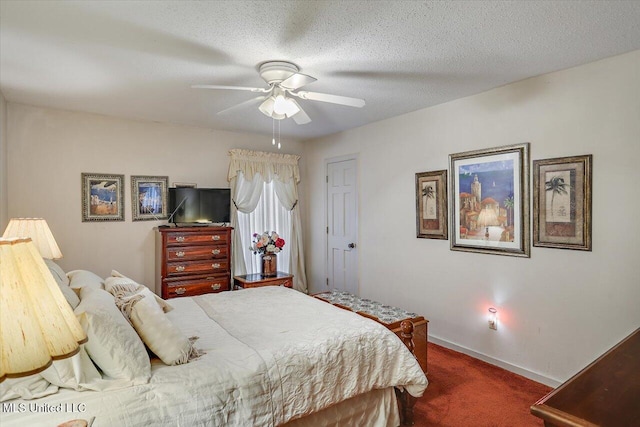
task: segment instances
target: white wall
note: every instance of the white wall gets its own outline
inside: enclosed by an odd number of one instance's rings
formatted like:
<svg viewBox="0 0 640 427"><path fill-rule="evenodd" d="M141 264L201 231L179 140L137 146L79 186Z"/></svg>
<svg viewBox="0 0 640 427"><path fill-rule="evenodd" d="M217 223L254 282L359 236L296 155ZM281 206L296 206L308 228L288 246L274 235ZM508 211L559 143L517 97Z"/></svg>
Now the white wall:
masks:
<svg viewBox="0 0 640 427"><path fill-rule="evenodd" d="M7 195L8 191L7 174L7 105L4 96L0 92L0 237L8 222L8 204Z"/></svg>
<svg viewBox="0 0 640 427"><path fill-rule="evenodd" d="M312 292L322 290L325 285L324 220L325 159L355 153L359 160L359 260L360 294L423 314L430 320L429 329L431 336L487 358L550 384L565 380L640 325L640 280L636 269L640 258L640 222L634 219L640 207L640 50L625 55L515 83L494 90L305 143L308 203L307 218L308 253L308 276ZM593 153L593 252L588 252L532 247L531 259L450 251L448 241L416 239L414 173L448 168L448 154L530 141L532 160ZM491 304L499 309L500 323L497 333L488 329L486 313Z"/></svg>
<svg viewBox="0 0 640 427"><path fill-rule="evenodd" d="M8 102L8 174L9 178L8 213L10 217L42 217L46 219L64 255L58 262L64 270L86 269L105 277L113 269L151 286L154 281L154 228L167 221L132 221L130 175L148 175L169 176L169 182L194 182L200 187L228 187L227 177L229 161L228 152L232 147L271 152L271 137L250 134L226 132L200 128L120 119L106 116L32 107ZM82 222L81 205L81 172L125 174L125 222ZM299 142L283 140L283 152L300 154L303 148Z"/></svg>

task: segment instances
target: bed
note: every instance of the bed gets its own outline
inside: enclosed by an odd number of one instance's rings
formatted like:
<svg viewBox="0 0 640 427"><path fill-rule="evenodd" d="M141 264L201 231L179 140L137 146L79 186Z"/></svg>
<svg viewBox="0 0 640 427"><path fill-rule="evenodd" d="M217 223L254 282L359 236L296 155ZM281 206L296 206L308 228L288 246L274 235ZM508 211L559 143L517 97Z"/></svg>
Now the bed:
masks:
<svg viewBox="0 0 640 427"><path fill-rule="evenodd" d="M168 300L170 310L161 315L183 337L189 337L192 353L187 363L172 365L163 362L143 344L144 356L140 355L139 346L128 343L118 350L109 349L102 354L90 346L101 342L87 317L92 309L95 316L123 317L118 325L105 327L111 345L117 346L131 337L114 342L120 335L117 329L129 323L119 309L90 308L90 303L99 295L100 304L111 304L103 281L90 272L70 272L70 285L80 297L75 309L90 338L79 354L44 371L37 387L33 386L30 394L13 399L6 387L12 387L11 379L1 383L0 397L3 401L0 414L3 426L54 426L73 419L93 420L93 426L278 426L359 425L394 426L411 421L411 402L425 391L428 382L416 359L398 337L376 322L285 287L266 287ZM73 379L58 384L49 371L56 368L58 377L64 377L61 363L66 363ZM137 362L150 365L148 374L121 373ZM111 357L120 366L108 366L100 357ZM159 340L170 339L171 333L161 333ZM403 401L404 416L398 406L398 401ZM158 298L147 294L142 300ZM91 368L79 373L79 366ZM153 303L162 308L163 300Z"/></svg>

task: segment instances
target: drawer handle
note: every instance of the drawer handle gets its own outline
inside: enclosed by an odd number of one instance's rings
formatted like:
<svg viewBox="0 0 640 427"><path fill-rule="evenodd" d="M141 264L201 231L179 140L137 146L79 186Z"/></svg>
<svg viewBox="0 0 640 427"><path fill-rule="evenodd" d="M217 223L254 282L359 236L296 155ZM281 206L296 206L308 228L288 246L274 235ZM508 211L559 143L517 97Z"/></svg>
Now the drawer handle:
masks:
<svg viewBox="0 0 640 427"><path fill-rule="evenodd" d="M221 253L220 249L214 249L211 251L213 255L219 255Z"/></svg>
<svg viewBox="0 0 640 427"><path fill-rule="evenodd" d="M220 240L220 235L212 235L212 240L216 240L214 241Z"/></svg>
<svg viewBox="0 0 640 427"><path fill-rule="evenodd" d="M221 288L221 284L219 283L214 283L216 284L212 284L211 287L214 290L219 290Z"/></svg>
<svg viewBox="0 0 640 427"><path fill-rule="evenodd" d="M177 288L175 291L175 292L177 295L181 295L185 293L186 292L186 288L184 288L180 287L182 288Z"/></svg>
<svg viewBox="0 0 640 427"><path fill-rule="evenodd" d="M184 257L185 253L184 251L179 251L174 254L178 257Z"/></svg>
<svg viewBox="0 0 640 427"><path fill-rule="evenodd" d="M176 266L175 269L177 272L183 272L185 269L185 267L181 265L178 266Z"/></svg>
<svg viewBox="0 0 640 427"><path fill-rule="evenodd" d="M185 237L183 236L177 236L175 240L178 242L183 242L185 241Z"/></svg>
<svg viewBox="0 0 640 427"><path fill-rule="evenodd" d="M219 263L213 263L212 266L212 268L217 269L221 267L221 264Z"/></svg>

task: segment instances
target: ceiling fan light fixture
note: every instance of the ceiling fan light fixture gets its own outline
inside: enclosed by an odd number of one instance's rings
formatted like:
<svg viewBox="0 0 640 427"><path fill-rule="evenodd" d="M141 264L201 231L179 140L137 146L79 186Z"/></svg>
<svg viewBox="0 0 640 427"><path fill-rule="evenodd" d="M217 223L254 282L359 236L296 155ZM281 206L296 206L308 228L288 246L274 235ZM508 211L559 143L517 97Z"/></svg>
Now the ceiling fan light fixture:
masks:
<svg viewBox="0 0 640 427"><path fill-rule="evenodd" d="M274 110L275 98L272 96L270 96L259 106L259 110L264 114L269 117L272 117Z"/></svg>
<svg viewBox="0 0 640 427"><path fill-rule="evenodd" d="M366 102L362 99L316 92L299 91L300 88L316 81L314 77L300 73L298 65L285 61L268 61L260 64L259 71L260 75L269 86L265 88L259 88L239 86L215 85L192 85L196 88L249 91L263 94L252 99L221 111L220 113L229 111L253 103L260 102L259 111L273 120L282 120L291 117L296 124L301 125L311 122L310 118L295 98L359 108L364 107Z"/></svg>
<svg viewBox="0 0 640 427"><path fill-rule="evenodd" d="M277 95L274 104L273 109L274 113L284 115L287 117L291 117L300 111L300 109L296 103L282 95Z"/></svg>

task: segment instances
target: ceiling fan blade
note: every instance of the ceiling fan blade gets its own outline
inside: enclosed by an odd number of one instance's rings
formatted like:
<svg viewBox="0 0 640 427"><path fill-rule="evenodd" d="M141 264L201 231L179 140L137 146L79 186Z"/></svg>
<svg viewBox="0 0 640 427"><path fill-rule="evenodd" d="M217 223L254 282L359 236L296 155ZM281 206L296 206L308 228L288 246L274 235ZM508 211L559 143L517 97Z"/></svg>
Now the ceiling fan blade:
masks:
<svg viewBox="0 0 640 427"><path fill-rule="evenodd" d="M303 74L299 73L295 73L289 77L281 82L280 86L286 89L293 90L297 89L313 82L317 80L316 78Z"/></svg>
<svg viewBox="0 0 640 427"><path fill-rule="evenodd" d="M348 97L314 92L299 91L298 93L290 92L292 95L297 96L303 99L313 100L318 101L337 104L354 107L360 108L365 105L365 101L362 99Z"/></svg>
<svg viewBox="0 0 640 427"><path fill-rule="evenodd" d="M312 121L306 113L295 100L289 98L299 109L299 111L295 114L292 117L296 124L300 125L308 123Z"/></svg>
<svg viewBox="0 0 640 427"><path fill-rule="evenodd" d="M192 85L191 88L202 89L211 89L234 90L239 90L244 91L259 92L264 93L269 92L272 88L263 88L245 87L235 86L213 85Z"/></svg>
<svg viewBox="0 0 640 427"><path fill-rule="evenodd" d="M266 98L266 96L258 96L235 105L220 111L215 114L222 114L240 109L249 105L253 104Z"/></svg>

